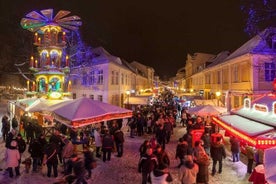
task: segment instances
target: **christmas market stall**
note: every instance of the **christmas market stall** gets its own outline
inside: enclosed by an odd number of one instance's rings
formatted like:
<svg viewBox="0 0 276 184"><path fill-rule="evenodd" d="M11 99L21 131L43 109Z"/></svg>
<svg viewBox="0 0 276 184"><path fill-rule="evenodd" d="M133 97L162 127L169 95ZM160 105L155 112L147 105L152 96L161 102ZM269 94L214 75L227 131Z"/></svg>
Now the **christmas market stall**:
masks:
<svg viewBox="0 0 276 184"><path fill-rule="evenodd" d="M220 116L216 117L212 117L213 122L223 128L227 132L225 133L236 137L254 147L258 149L264 149L276 146L276 130L275 132L276 124L276 98L275 94L266 94L261 97L253 101L249 98L245 98L243 107L237 110L231 112L231 115Z"/></svg>
<svg viewBox="0 0 276 184"><path fill-rule="evenodd" d="M65 125L72 128L77 128L82 127L96 123L112 120L116 119L120 119L132 117L132 111L127 109L122 108L117 106L106 103L88 98L83 97L83 98L76 99L71 101L62 103L63 104L58 105L53 109L54 117L55 120L60 122Z"/></svg>

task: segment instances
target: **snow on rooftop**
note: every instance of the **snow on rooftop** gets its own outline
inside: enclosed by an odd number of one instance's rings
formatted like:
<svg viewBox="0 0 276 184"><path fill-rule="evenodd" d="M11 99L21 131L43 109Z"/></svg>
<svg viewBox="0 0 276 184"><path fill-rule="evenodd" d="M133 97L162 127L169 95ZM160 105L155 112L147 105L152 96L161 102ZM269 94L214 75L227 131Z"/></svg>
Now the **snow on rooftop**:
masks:
<svg viewBox="0 0 276 184"><path fill-rule="evenodd" d="M240 131L245 133L250 136L256 136L273 130L274 128L270 126L265 125L255 121L242 117L238 115L224 115L226 116L221 116L220 119L224 121L226 124L230 125L236 129Z"/></svg>

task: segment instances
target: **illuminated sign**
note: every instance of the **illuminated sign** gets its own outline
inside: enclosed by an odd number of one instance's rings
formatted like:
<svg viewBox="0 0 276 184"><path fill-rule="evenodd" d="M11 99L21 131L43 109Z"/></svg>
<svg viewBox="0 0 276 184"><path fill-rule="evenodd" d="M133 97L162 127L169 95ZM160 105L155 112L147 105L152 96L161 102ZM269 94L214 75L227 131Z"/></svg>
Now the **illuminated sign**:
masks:
<svg viewBox="0 0 276 184"><path fill-rule="evenodd" d="M268 112L268 110L267 106L259 104L254 104L254 106L253 106L256 111L267 112Z"/></svg>
<svg viewBox="0 0 276 184"><path fill-rule="evenodd" d="M62 97L62 94L58 92L51 92L50 95L51 98L56 99L57 99Z"/></svg>

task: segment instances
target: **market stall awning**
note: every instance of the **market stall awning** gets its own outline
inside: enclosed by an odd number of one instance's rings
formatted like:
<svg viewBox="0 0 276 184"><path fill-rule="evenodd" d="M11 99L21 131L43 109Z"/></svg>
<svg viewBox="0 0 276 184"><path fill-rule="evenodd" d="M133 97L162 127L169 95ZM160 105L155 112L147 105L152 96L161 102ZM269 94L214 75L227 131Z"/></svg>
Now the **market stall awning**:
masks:
<svg viewBox="0 0 276 184"><path fill-rule="evenodd" d="M201 105L199 106L198 106L188 109L188 113L193 114L195 114L199 116L205 116L218 115L226 112L227 110L226 108L218 107L219 106L205 105Z"/></svg>
<svg viewBox="0 0 276 184"><path fill-rule="evenodd" d="M212 117L213 122L217 124L231 134L248 143L253 146L261 148L274 146L276 145L275 132L274 127L262 124L262 123L251 120L248 119L237 115L224 115L226 116Z"/></svg>
<svg viewBox="0 0 276 184"><path fill-rule="evenodd" d="M251 119L255 121L261 122L268 125L276 127L276 115L274 113L270 112L263 112L250 109L242 108L238 110L233 112L234 113L241 116Z"/></svg>
<svg viewBox="0 0 276 184"><path fill-rule="evenodd" d="M127 109L126 109L113 105L99 101L93 100L89 98L81 98L67 102L58 105L54 108L53 112L56 120L57 120L66 125L70 127L79 127L89 125L91 124L109 120L127 118L132 116L132 111Z"/></svg>

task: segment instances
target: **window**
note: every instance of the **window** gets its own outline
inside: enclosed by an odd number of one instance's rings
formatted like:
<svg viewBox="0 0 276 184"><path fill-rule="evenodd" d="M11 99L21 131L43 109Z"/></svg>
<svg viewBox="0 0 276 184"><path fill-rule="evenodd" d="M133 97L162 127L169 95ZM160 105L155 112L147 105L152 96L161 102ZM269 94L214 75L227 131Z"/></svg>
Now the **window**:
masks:
<svg viewBox="0 0 276 184"><path fill-rule="evenodd" d="M118 85L119 83L119 72L116 72L115 77L115 84Z"/></svg>
<svg viewBox="0 0 276 184"><path fill-rule="evenodd" d="M121 77L121 83L123 86L124 82L124 74L122 72Z"/></svg>
<svg viewBox="0 0 276 184"><path fill-rule="evenodd" d="M88 96L86 94L82 94L83 98L84 97Z"/></svg>
<svg viewBox="0 0 276 184"><path fill-rule="evenodd" d="M95 72L93 71L91 71L88 79L88 84L91 85L95 84Z"/></svg>
<svg viewBox="0 0 276 184"><path fill-rule="evenodd" d="M90 99L94 100L94 95L90 95Z"/></svg>
<svg viewBox="0 0 276 184"><path fill-rule="evenodd" d="M211 83L211 79L210 74L206 74L205 78L205 82L206 84L210 84Z"/></svg>
<svg viewBox="0 0 276 184"><path fill-rule="evenodd" d="M103 100L103 96L102 95L98 95L98 100L102 102Z"/></svg>
<svg viewBox="0 0 276 184"><path fill-rule="evenodd" d="M233 70L233 82L238 82L238 65L234 65Z"/></svg>
<svg viewBox="0 0 276 184"><path fill-rule="evenodd" d="M114 85L115 83L115 72L113 70L111 73L111 84Z"/></svg>
<svg viewBox="0 0 276 184"><path fill-rule="evenodd" d="M97 84L103 84L103 70L99 70L97 74L98 74L97 78L98 76Z"/></svg>
<svg viewBox="0 0 276 184"><path fill-rule="evenodd" d="M217 84L221 84L221 71L217 71Z"/></svg>
<svg viewBox="0 0 276 184"><path fill-rule="evenodd" d="M125 84L128 85L128 75L125 75Z"/></svg>
<svg viewBox="0 0 276 184"><path fill-rule="evenodd" d="M273 81L275 77L275 64L273 63L265 63L265 81Z"/></svg>

